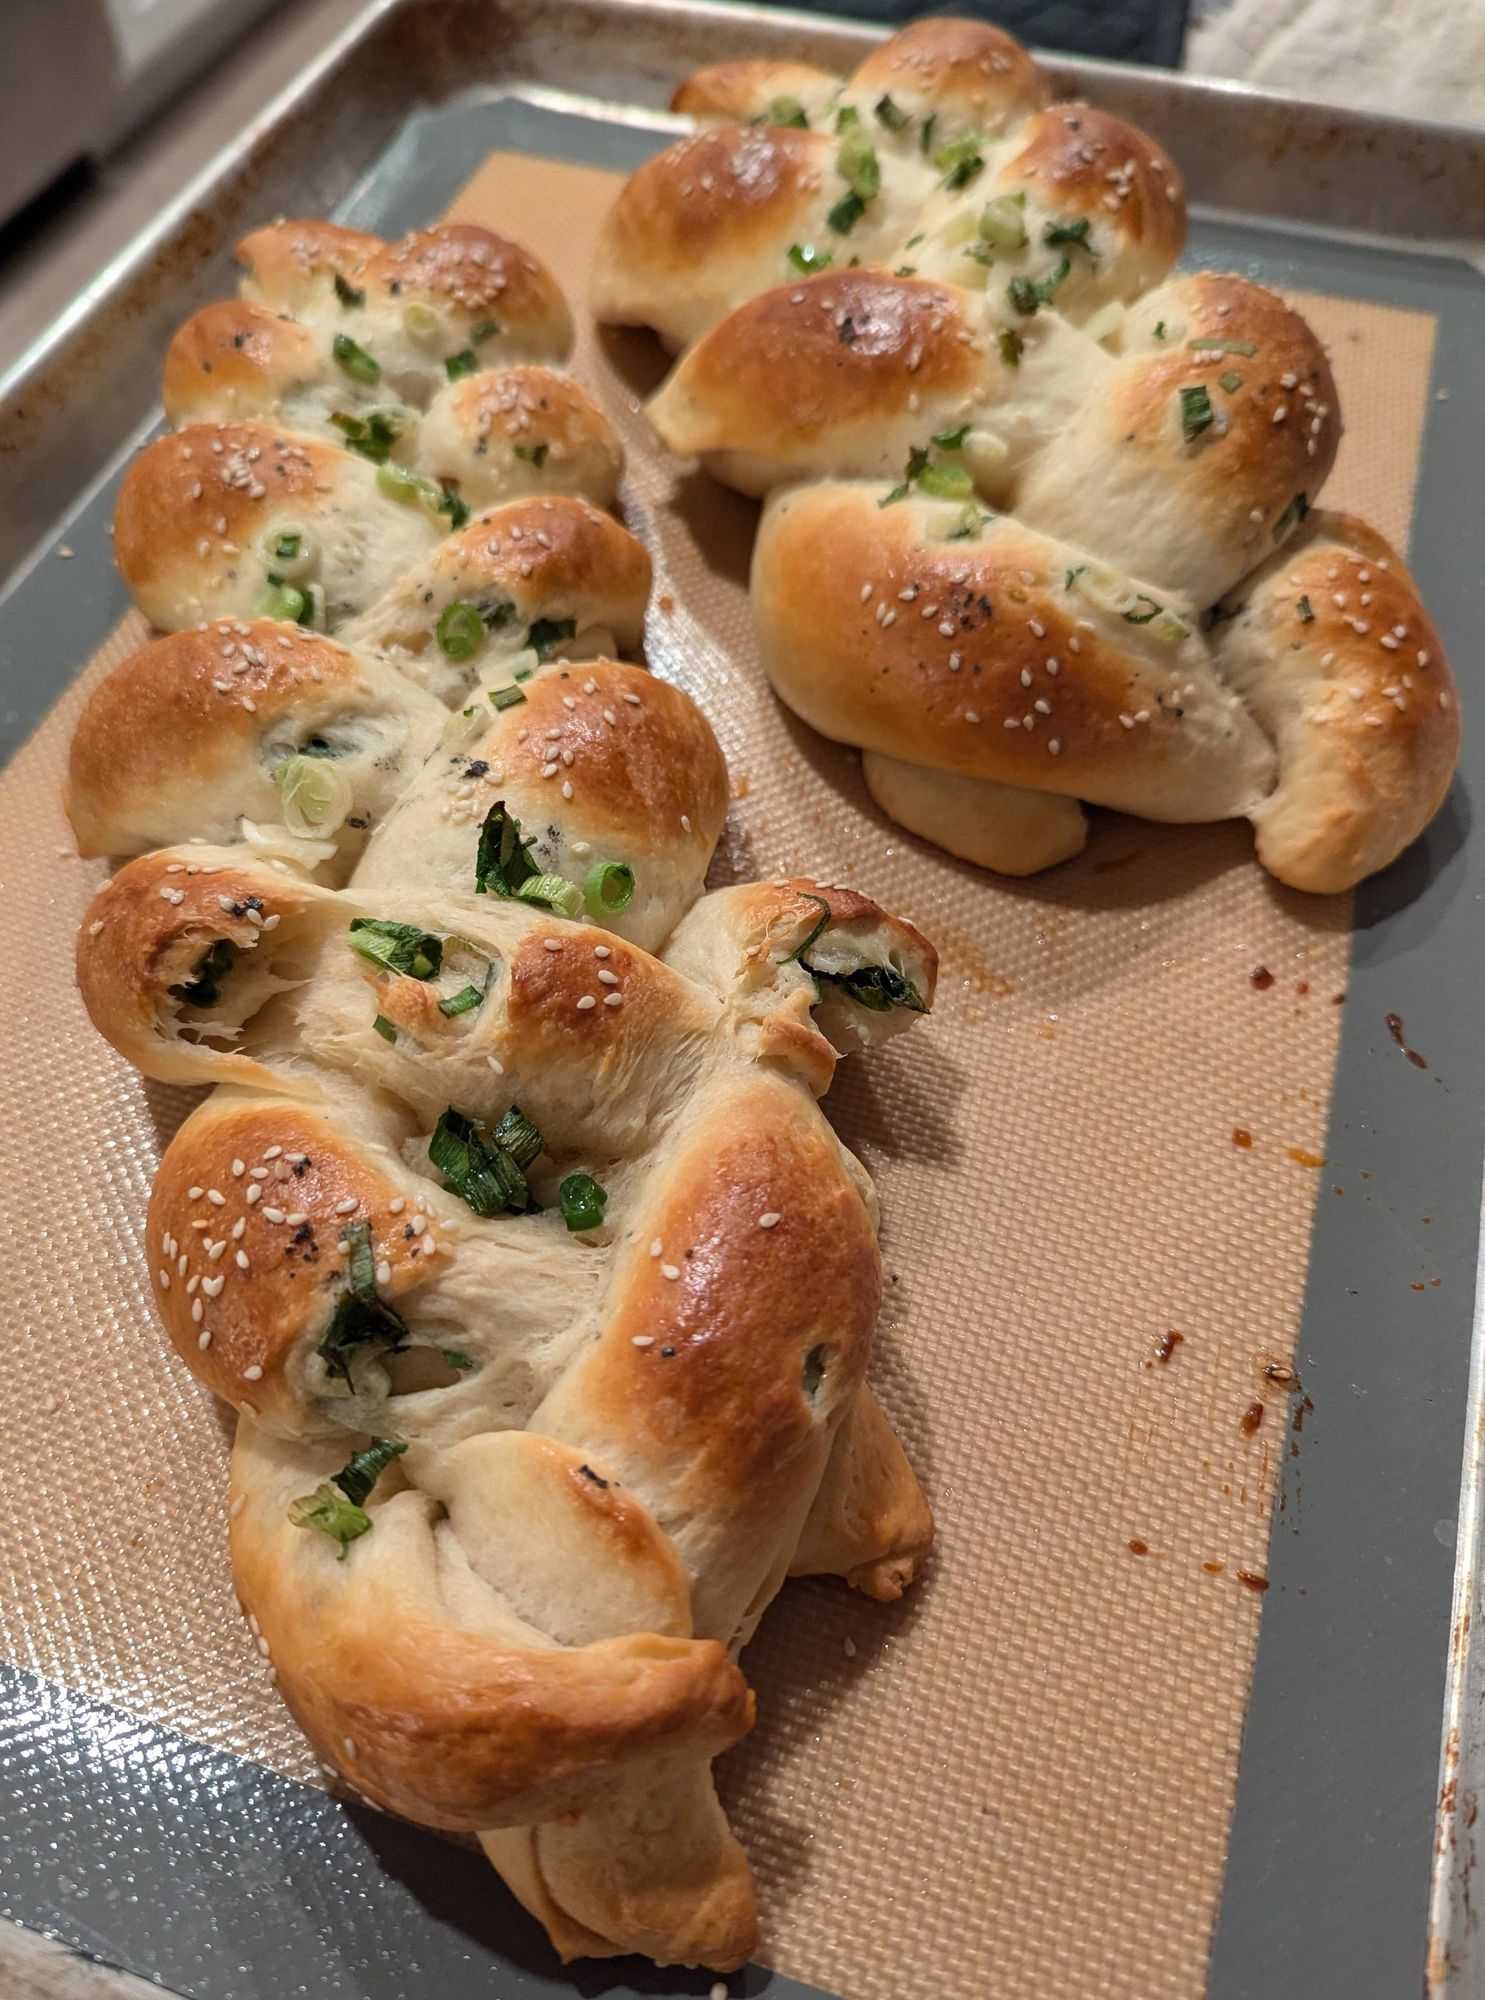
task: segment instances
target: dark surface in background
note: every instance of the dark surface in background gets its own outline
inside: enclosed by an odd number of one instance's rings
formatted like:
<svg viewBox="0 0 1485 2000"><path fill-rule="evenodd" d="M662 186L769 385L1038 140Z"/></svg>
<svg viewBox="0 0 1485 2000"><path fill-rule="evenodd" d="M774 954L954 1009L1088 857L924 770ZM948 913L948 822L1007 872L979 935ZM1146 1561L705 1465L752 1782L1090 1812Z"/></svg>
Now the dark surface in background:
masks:
<svg viewBox="0 0 1485 2000"><path fill-rule="evenodd" d="M1179 64L1188 12L1188 0L994 0L994 5L975 5L972 0L809 0L811 11L893 26L924 15L949 14L990 19L1028 44L1050 50L1175 67ZM797 4L797 0L780 0L780 4Z"/></svg>

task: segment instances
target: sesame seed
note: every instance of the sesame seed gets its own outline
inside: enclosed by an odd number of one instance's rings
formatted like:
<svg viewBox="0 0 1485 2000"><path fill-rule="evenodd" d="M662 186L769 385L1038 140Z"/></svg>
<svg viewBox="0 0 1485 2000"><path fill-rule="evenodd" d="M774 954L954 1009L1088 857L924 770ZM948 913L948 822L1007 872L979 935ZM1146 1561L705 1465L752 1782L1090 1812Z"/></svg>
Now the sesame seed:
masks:
<svg viewBox="0 0 1485 2000"><path fill-rule="evenodd" d="M597 1001L594 995L584 995L576 1002L578 1010L588 1010L596 1007Z"/></svg>
<svg viewBox="0 0 1485 2000"><path fill-rule="evenodd" d="M555 938L548 937L543 940L543 945L546 950L550 952L558 952L561 948L561 941Z"/></svg>
<svg viewBox="0 0 1485 2000"><path fill-rule="evenodd" d="M662 1263L660 1267L662 1277L670 1281L678 1280L680 1276L680 1271L678 1267L669 1263Z"/></svg>
<svg viewBox="0 0 1485 2000"><path fill-rule="evenodd" d="M234 1261L239 1269L246 1271L250 1269L250 1261L246 1253L239 1249L234 1254Z"/></svg>
<svg viewBox="0 0 1485 2000"><path fill-rule="evenodd" d="M225 1277L220 1275L215 1277L203 1279L201 1287L201 1291L206 1297L215 1298L221 1294L225 1283Z"/></svg>
<svg viewBox="0 0 1485 2000"><path fill-rule="evenodd" d="M274 1145L264 1150L261 1158L265 1161L273 1161L282 1155L283 1149L281 1145Z"/></svg>
<svg viewBox="0 0 1485 2000"><path fill-rule="evenodd" d="M398 1196L389 1201L389 1212L394 1215L402 1213L406 1205L404 1197Z"/></svg>
<svg viewBox="0 0 1485 2000"><path fill-rule="evenodd" d="M253 1364L243 1369L243 1379L250 1382L255 1382L261 1379L264 1371L261 1365Z"/></svg>
<svg viewBox="0 0 1485 2000"><path fill-rule="evenodd" d="M1054 738L1049 740L1048 745L1049 754L1055 756L1060 754L1061 745L1059 739Z"/></svg>
<svg viewBox="0 0 1485 2000"><path fill-rule="evenodd" d="M224 1206L226 1198L220 1191L214 1188L210 1188L206 1190L207 1201L216 1206Z"/></svg>
<svg viewBox="0 0 1485 2000"><path fill-rule="evenodd" d="M873 587L872 583L868 581L862 585L860 593L860 602L865 603L869 601L873 593Z"/></svg>
<svg viewBox="0 0 1485 2000"><path fill-rule="evenodd" d="M264 1206L263 1211L264 1218L274 1224L282 1224L285 1220L285 1211L280 1208L272 1206Z"/></svg>
<svg viewBox="0 0 1485 2000"><path fill-rule="evenodd" d="M609 1007L617 1007L623 1004L623 995L619 992L615 991L607 994L604 999L604 1004Z"/></svg>
<svg viewBox="0 0 1485 2000"><path fill-rule="evenodd" d="M200 1185L193 1185L188 1190L188 1198L193 1201L200 1199L204 1191Z"/></svg>
<svg viewBox="0 0 1485 2000"><path fill-rule="evenodd" d="M622 697L625 702L631 705L637 706L641 705L640 697L632 691L625 690Z"/></svg>
<svg viewBox="0 0 1485 2000"><path fill-rule="evenodd" d="M781 1212L775 1211L768 1211L758 1217L758 1226L762 1229L774 1229L782 1219Z"/></svg>
<svg viewBox="0 0 1485 2000"><path fill-rule="evenodd" d="M197 1339L198 1350L205 1351L211 1345L212 1335L211 1330L203 1328ZM195 1303L199 1306L200 1300Z"/></svg>
<svg viewBox="0 0 1485 2000"><path fill-rule="evenodd" d="M198 1296L193 1301L191 1309L191 1318L194 1323L200 1324L204 1317L204 1305Z"/></svg>
<svg viewBox="0 0 1485 2000"><path fill-rule="evenodd" d="M981 719L978 711L971 709L967 709L964 714L964 718L968 723L977 724Z"/></svg>
<svg viewBox="0 0 1485 2000"><path fill-rule="evenodd" d="M260 1200L262 1192L261 1184L256 1183L250 1183L245 1190L245 1199L248 1205L252 1205Z"/></svg>
<svg viewBox="0 0 1485 2000"><path fill-rule="evenodd" d="M654 1336L640 1334L631 1337L633 1345L638 1348L646 1348L654 1345Z"/></svg>
<svg viewBox="0 0 1485 2000"><path fill-rule="evenodd" d="M605 944L599 944L594 947L594 955L601 960L605 960L612 955L611 948Z"/></svg>
<svg viewBox="0 0 1485 2000"><path fill-rule="evenodd" d="M852 1637L846 1636L843 1642L843 1649L846 1658L851 1659L857 1657L857 1647Z"/></svg>
<svg viewBox="0 0 1485 2000"><path fill-rule="evenodd" d="M335 1205L335 1213L343 1215L353 1212L358 1205L357 1199L353 1197L346 1197Z"/></svg>
<svg viewBox="0 0 1485 2000"><path fill-rule="evenodd" d="M421 1213L415 1213L411 1218L407 1227L412 1236L417 1237L424 1233L427 1226L425 1216Z"/></svg>
<svg viewBox="0 0 1485 2000"><path fill-rule="evenodd" d="M564 780L561 789L561 794L565 800L571 800L573 796L573 787L570 781Z"/></svg>
<svg viewBox="0 0 1485 2000"><path fill-rule="evenodd" d="M662 1253L662 1239L658 1236L653 1238L649 1246L649 1254L651 1258L658 1258Z"/></svg>
<svg viewBox="0 0 1485 2000"><path fill-rule="evenodd" d="M171 1286L171 1273L162 1267L157 1274L158 1281L162 1290L169 1290Z"/></svg>

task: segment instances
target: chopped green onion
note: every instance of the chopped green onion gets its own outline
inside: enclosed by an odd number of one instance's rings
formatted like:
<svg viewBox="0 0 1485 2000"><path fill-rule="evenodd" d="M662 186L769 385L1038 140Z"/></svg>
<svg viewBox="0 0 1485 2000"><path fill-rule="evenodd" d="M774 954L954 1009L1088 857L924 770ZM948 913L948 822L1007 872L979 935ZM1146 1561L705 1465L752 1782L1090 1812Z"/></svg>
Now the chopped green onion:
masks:
<svg viewBox="0 0 1485 2000"><path fill-rule="evenodd" d="M567 1175L559 1184L558 1195L564 1221L570 1233L594 1230L602 1226L608 1194L602 1185L590 1175L580 1172Z"/></svg>
<svg viewBox="0 0 1485 2000"><path fill-rule="evenodd" d="M493 318L488 318L479 322L473 329L470 336L472 344L477 347L501 332L500 322Z"/></svg>
<svg viewBox="0 0 1485 2000"><path fill-rule="evenodd" d="M789 247L788 260L794 269L804 274L816 273L829 268L833 261L831 252L821 250L810 244L794 244Z"/></svg>
<svg viewBox="0 0 1485 2000"><path fill-rule="evenodd" d="M1148 595L1141 593L1136 595L1132 607L1121 614L1123 621L1138 626L1149 625L1154 619L1162 614L1164 607Z"/></svg>
<svg viewBox="0 0 1485 2000"><path fill-rule="evenodd" d="M333 1482L355 1506L362 1506L375 1486L380 1475L390 1461L407 1450L406 1442L383 1437L373 1437L369 1447L354 1454L341 1471L333 1476Z"/></svg>
<svg viewBox="0 0 1485 2000"><path fill-rule="evenodd" d="M494 1135L495 1143L512 1156L523 1171L533 1162L543 1149L543 1137L539 1129L513 1104L498 1124Z"/></svg>
<svg viewBox="0 0 1485 2000"><path fill-rule="evenodd" d="M1227 394L1234 394L1242 385L1243 377L1234 371L1229 370L1224 372L1218 377L1219 385Z"/></svg>
<svg viewBox="0 0 1485 2000"><path fill-rule="evenodd" d="M766 109L761 122L772 126L797 129L808 129L809 120L802 104L796 97L784 94L773 98Z"/></svg>
<svg viewBox="0 0 1485 2000"><path fill-rule="evenodd" d="M930 114L924 121L921 129L920 140L920 151L925 157L930 155L932 149L934 133L936 125L936 114Z"/></svg>
<svg viewBox="0 0 1485 2000"><path fill-rule="evenodd" d="M1164 340L1166 337L1166 323L1162 320L1157 322L1153 330L1153 338L1157 340Z"/></svg>
<svg viewBox="0 0 1485 2000"><path fill-rule="evenodd" d="M924 240L924 232L920 231L907 239L904 248L911 249L915 247Z"/></svg>
<svg viewBox="0 0 1485 2000"><path fill-rule="evenodd" d="M351 921L347 941L351 949L370 962L390 971L422 981L430 980L442 969L443 940L415 926L394 921L359 918Z"/></svg>
<svg viewBox="0 0 1485 2000"><path fill-rule="evenodd" d="M438 1348L441 1357L448 1366L459 1372L466 1372L473 1369L476 1364L472 1357L462 1350L447 1348Z"/></svg>
<svg viewBox="0 0 1485 2000"><path fill-rule="evenodd" d="M998 346L1001 359L1004 365L1010 368L1018 368L1025 345L1024 337L1013 328L1002 328L998 335Z"/></svg>
<svg viewBox="0 0 1485 2000"><path fill-rule="evenodd" d="M485 628L477 606L465 600L456 600L448 605L439 616L435 630L438 645L447 658L455 662L468 661L484 643Z"/></svg>
<svg viewBox="0 0 1485 2000"><path fill-rule="evenodd" d="M1288 504L1275 522L1272 533L1273 539L1276 543L1283 539L1291 527L1302 524L1310 510L1306 494L1299 491Z"/></svg>
<svg viewBox="0 0 1485 2000"><path fill-rule="evenodd" d="M917 474L917 483L922 491L935 498L950 500L965 500L973 491L973 483L968 471L962 467L929 463Z"/></svg>
<svg viewBox="0 0 1485 2000"><path fill-rule="evenodd" d="M1042 241L1048 247L1071 245L1082 249L1091 256L1095 254L1089 241L1090 220L1085 216L1068 222L1049 222L1043 230Z"/></svg>
<svg viewBox="0 0 1485 2000"><path fill-rule="evenodd" d="M825 931L833 920L833 914L830 904L823 898L803 892L805 900L816 905L821 913L799 944L789 953L777 962L782 965L802 961L803 955Z"/></svg>
<svg viewBox="0 0 1485 2000"><path fill-rule="evenodd" d="M332 413L330 422L344 434L349 449L377 464L385 463L400 434L400 426L390 412L371 411L364 418L341 412Z"/></svg>
<svg viewBox="0 0 1485 2000"><path fill-rule="evenodd" d="M859 124L859 112L852 106L840 106L837 111L835 117L835 131L839 134L844 133L850 128Z"/></svg>
<svg viewBox="0 0 1485 2000"><path fill-rule="evenodd" d="M1067 569L1064 581L1064 590L1070 590L1079 576L1088 568L1088 564L1078 564Z"/></svg>
<svg viewBox="0 0 1485 2000"><path fill-rule="evenodd" d="M827 216L827 226L841 235L848 234L865 211L865 201L853 192L849 192L832 207Z"/></svg>
<svg viewBox="0 0 1485 2000"><path fill-rule="evenodd" d="M543 441L530 446L515 445L514 453L517 458L529 463L539 470L544 466L550 450L549 442Z"/></svg>
<svg viewBox="0 0 1485 2000"><path fill-rule="evenodd" d="M421 340L429 339L440 330L442 322L438 313L424 302L409 303L403 310L402 321L404 329L414 338Z"/></svg>
<svg viewBox="0 0 1485 2000"><path fill-rule="evenodd" d="M374 1016L372 1024L375 1032L383 1039L390 1044L395 1044L397 1040L397 1030L393 1023L384 1016L379 1013Z"/></svg>
<svg viewBox="0 0 1485 2000"><path fill-rule="evenodd" d="M479 367L478 359L471 347L445 357L444 363L446 375L449 381L453 382L476 372Z"/></svg>
<svg viewBox="0 0 1485 2000"><path fill-rule="evenodd" d="M334 292L341 305L346 308L362 308L365 303L366 291L351 286L338 272L333 279Z"/></svg>
<svg viewBox="0 0 1485 2000"><path fill-rule="evenodd" d="M347 335L338 332L333 338L332 351L336 363L353 379L368 385L375 384L381 377L381 367L369 353Z"/></svg>
<svg viewBox="0 0 1485 2000"><path fill-rule="evenodd" d="M321 1531L338 1544L338 1560L345 1560L349 1543L368 1532L373 1525L370 1515L361 1507L345 1499L329 1482L324 1482L309 1495L296 1498L288 1507L288 1517L293 1526Z"/></svg>
<svg viewBox="0 0 1485 2000"><path fill-rule="evenodd" d="M287 531L273 534L269 536L269 556L277 564L286 564L294 562L301 554L304 539L299 532Z"/></svg>
<svg viewBox="0 0 1485 2000"><path fill-rule="evenodd" d="M493 707L498 711L504 711L525 702L527 698L523 690L512 683L490 691L489 699Z"/></svg>
<svg viewBox="0 0 1485 2000"><path fill-rule="evenodd" d="M353 1388L350 1363L356 1352L364 1348L381 1347L397 1353L407 1343L408 1331L400 1316L381 1300L377 1291L369 1222L359 1221L346 1228L345 1239L349 1253L348 1289L339 1296L333 1317L316 1348L329 1376L341 1378Z"/></svg>
<svg viewBox="0 0 1485 2000"><path fill-rule="evenodd" d="M466 525L470 518L470 508L459 497L451 481L440 481L441 493L435 488L435 496L432 502L435 511L447 515L452 529L457 531Z"/></svg>
<svg viewBox="0 0 1485 2000"><path fill-rule="evenodd" d="M500 1139L510 1114L491 1136L480 1125L451 1107L441 1116L428 1144L428 1158L443 1176L445 1185L484 1219L506 1212L533 1212L537 1207L522 1170L535 1153L523 1161ZM540 1150L539 1132L536 1150Z"/></svg>
<svg viewBox="0 0 1485 2000"><path fill-rule="evenodd" d="M301 753L285 759L273 773L282 803L284 822L291 832L307 837L325 838L341 828L355 801L351 782L345 770L322 754Z"/></svg>
<svg viewBox="0 0 1485 2000"><path fill-rule="evenodd" d="M904 481L893 488L877 502L879 508L883 508L907 498L910 490L909 482Z"/></svg>
<svg viewBox="0 0 1485 2000"><path fill-rule="evenodd" d="M898 106L889 94L884 94L876 103L874 107L875 116L884 127L895 133L905 129L911 122L910 115Z"/></svg>
<svg viewBox="0 0 1485 2000"><path fill-rule="evenodd" d="M984 169L982 149L986 141L981 133L971 130L947 142L932 154L933 163L944 176L942 184L946 190L954 190L968 184Z"/></svg>
<svg viewBox="0 0 1485 2000"><path fill-rule="evenodd" d="M169 987L170 994L185 1004L204 1011L214 1008L220 1002L222 986L236 961L237 951L228 938L220 938L215 941L197 962L189 980Z"/></svg>
<svg viewBox="0 0 1485 2000"><path fill-rule="evenodd" d="M503 801L498 801L490 807L482 826L476 856L476 893L488 893L507 898L513 898L521 884L540 872L530 858L529 849L534 842L522 839L519 821L507 812Z"/></svg>
<svg viewBox="0 0 1485 2000"><path fill-rule="evenodd" d="M892 966L865 966L846 974L823 973L812 967L808 968L816 980L840 986L850 998L871 1011L884 1013L901 1006L918 1013L928 1013L928 1008L915 986Z"/></svg>
<svg viewBox="0 0 1485 2000"><path fill-rule="evenodd" d="M983 209L978 222L978 235L998 250L1014 251L1026 246L1028 239L1024 218L1025 193L1005 194L992 198Z"/></svg>
<svg viewBox="0 0 1485 2000"><path fill-rule="evenodd" d="M1309 599L1307 595L1301 595L1296 602L1296 611L1301 623L1313 622L1315 615Z"/></svg>
<svg viewBox="0 0 1485 2000"><path fill-rule="evenodd" d="M1214 422L1215 416L1208 391L1204 385L1182 387L1179 391L1180 422L1184 439L1190 443Z"/></svg>
<svg viewBox="0 0 1485 2000"><path fill-rule="evenodd" d="M304 622L306 613L310 608L310 599L306 591L271 577L260 603L257 616L288 622Z"/></svg>
<svg viewBox="0 0 1485 2000"><path fill-rule="evenodd" d="M583 884L583 895L590 912L599 917L615 914L627 908L632 901L635 885L634 871L627 864L611 861L594 863L588 871Z"/></svg>
<svg viewBox="0 0 1485 2000"><path fill-rule="evenodd" d="M480 988L471 984L439 1002L439 1012L448 1017L454 1017L477 1008L485 997Z"/></svg>
<svg viewBox="0 0 1485 2000"><path fill-rule="evenodd" d="M1013 277L1007 289L1012 306L1018 313L1028 316L1034 314L1040 306L1049 303L1071 271L1070 261L1064 256L1053 270L1039 282L1024 276Z"/></svg>
<svg viewBox="0 0 1485 2000"><path fill-rule="evenodd" d="M578 885L559 875L543 873L531 877L521 883L514 891L516 898L547 908L566 918L575 918L582 912L583 894Z"/></svg>
<svg viewBox="0 0 1485 2000"><path fill-rule="evenodd" d="M1251 358L1257 352L1256 344L1245 340L1220 337L1199 337L1186 341L1187 350L1229 353Z"/></svg>
<svg viewBox="0 0 1485 2000"><path fill-rule="evenodd" d="M528 633L528 643L536 652L539 660L544 661L559 644L574 637L576 632L576 619L551 620L542 618L530 626Z"/></svg>
<svg viewBox="0 0 1485 2000"><path fill-rule="evenodd" d="M390 463L381 463L378 468L376 482L381 492L404 503L410 503L424 497L425 482L402 466Z"/></svg>
<svg viewBox="0 0 1485 2000"><path fill-rule="evenodd" d="M978 506L971 502L962 509L956 525L947 536L949 540L970 538L978 534L980 530L993 517L982 512Z"/></svg>
<svg viewBox="0 0 1485 2000"><path fill-rule="evenodd" d="M966 422L951 431L933 434L931 442L943 449L953 451L961 449L970 431L970 424Z"/></svg>
<svg viewBox="0 0 1485 2000"><path fill-rule="evenodd" d="M847 130L837 151L835 165L850 190L865 202L874 198L879 192L881 183L880 166L874 145L864 129L856 125Z"/></svg>

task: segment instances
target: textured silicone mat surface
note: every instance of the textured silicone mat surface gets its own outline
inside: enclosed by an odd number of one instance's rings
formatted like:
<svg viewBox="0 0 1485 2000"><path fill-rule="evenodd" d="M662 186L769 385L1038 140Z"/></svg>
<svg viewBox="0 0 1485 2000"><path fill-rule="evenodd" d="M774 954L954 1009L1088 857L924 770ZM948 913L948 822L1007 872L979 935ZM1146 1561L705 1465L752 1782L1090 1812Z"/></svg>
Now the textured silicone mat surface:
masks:
<svg viewBox="0 0 1485 2000"><path fill-rule="evenodd" d="M755 509L651 451L637 405L663 366L652 342L586 332L577 364L623 429L632 458L626 509L658 562L649 657L708 708L732 764L736 802L718 878L785 868L858 884L935 935L946 961L938 1016L883 1059L845 1067L831 1109L882 1187L889 1288L876 1377L937 1506L940 1552L921 1590L885 1614L825 1583L789 1587L748 1655L763 1721L721 1774L759 1875L772 1963L865 2000L925 1990L968 1997L1045 1990L1188 1996L1198 1991L1220 1873L1260 1591L1271 1495L1291 1413L1261 1369L1287 1353L1298 1315L1346 965L1349 908L1286 895L1257 871L1244 828L1159 829L1103 816L1082 860L1034 884L1009 888L935 853L889 827L865 798L854 756L812 737L777 708L751 661L744 583ZM70 987L71 936L96 872L71 860L55 793L82 688L70 693L0 782L10 933L28 942L1 970L11 1082L27 1145L8 1148L0 1185L22 1254L7 1266L0 1471L11 1503L0 1531L0 1653L16 1663L299 1778L314 1777L308 1753L274 1698L232 1606L220 1496L226 1424L166 1353L149 1311L138 1240L153 1159L185 1100L141 1083L92 1036ZM1331 345L1352 434L1326 497L1405 534L1433 331L1425 316L1306 298ZM609 180L593 171L510 157L491 160L455 209L539 245L576 302ZM92 666L99 673L142 636L129 624Z"/></svg>

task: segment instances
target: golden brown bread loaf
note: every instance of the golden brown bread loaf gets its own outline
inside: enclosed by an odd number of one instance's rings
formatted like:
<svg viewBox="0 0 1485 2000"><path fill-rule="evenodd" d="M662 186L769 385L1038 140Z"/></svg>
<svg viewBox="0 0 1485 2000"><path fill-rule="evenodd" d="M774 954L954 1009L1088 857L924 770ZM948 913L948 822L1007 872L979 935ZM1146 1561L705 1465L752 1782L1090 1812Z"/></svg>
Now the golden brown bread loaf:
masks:
<svg viewBox="0 0 1485 2000"><path fill-rule="evenodd" d="M1082 800L1175 821L1250 817L1261 862L1292 887L1342 891L1388 863L1426 826L1448 792L1460 729L1446 657L1403 563L1360 522L1307 518L1337 454L1341 413L1325 351L1301 316L1272 293L1234 274L1168 275L1185 238L1177 171L1150 139L1089 105L1047 105L1045 83L1027 53L986 23L924 19L891 36L844 84L792 66L729 64L697 74L675 96L701 126L634 174L606 220L591 287L600 318L651 325L682 356L649 405L660 438L742 491L769 498L753 561L753 602L762 663L783 700L825 733L863 749L868 788L892 818L964 857L1010 874L1029 873L1075 854L1086 838ZM1361 566L1386 583L1346 589Z"/></svg>
<svg viewBox="0 0 1485 2000"><path fill-rule="evenodd" d="M367 1799L437 1827L479 1832L494 1863L568 1956L632 1952L729 1969L754 1947L750 1870L715 1797L710 1761L751 1726L754 1701L735 1659L787 1574L835 1574L884 1602L911 1583L932 1540L925 1498L863 1375L881 1292L874 1190L817 1109L839 1055L883 1041L931 1003L937 962L919 933L848 890L785 880L703 891L729 797L716 737L687 695L616 655L639 650L651 568L642 546L602 508L619 467L611 430L575 383L545 367L568 343L567 310L533 259L481 231L427 231L396 247L331 226L297 222L248 238L248 303L206 308L171 348L167 401L186 425L135 461L118 504L119 567L162 632L93 691L73 740L66 801L82 852L128 857L94 898L78 942L78 985L100 1031L147 1076L216 1087L170 1141L151 1198L146 1240L160 1319L192 1373L239 1413L230 1502L233 1575L259 1651L324 1764ZM519 361L423 372L400 346L409 295L461 341L497 310ZM349 312L405 398L381 431L333 378L333 332ZM535 484L480 439L552 439Z"/></svg>

